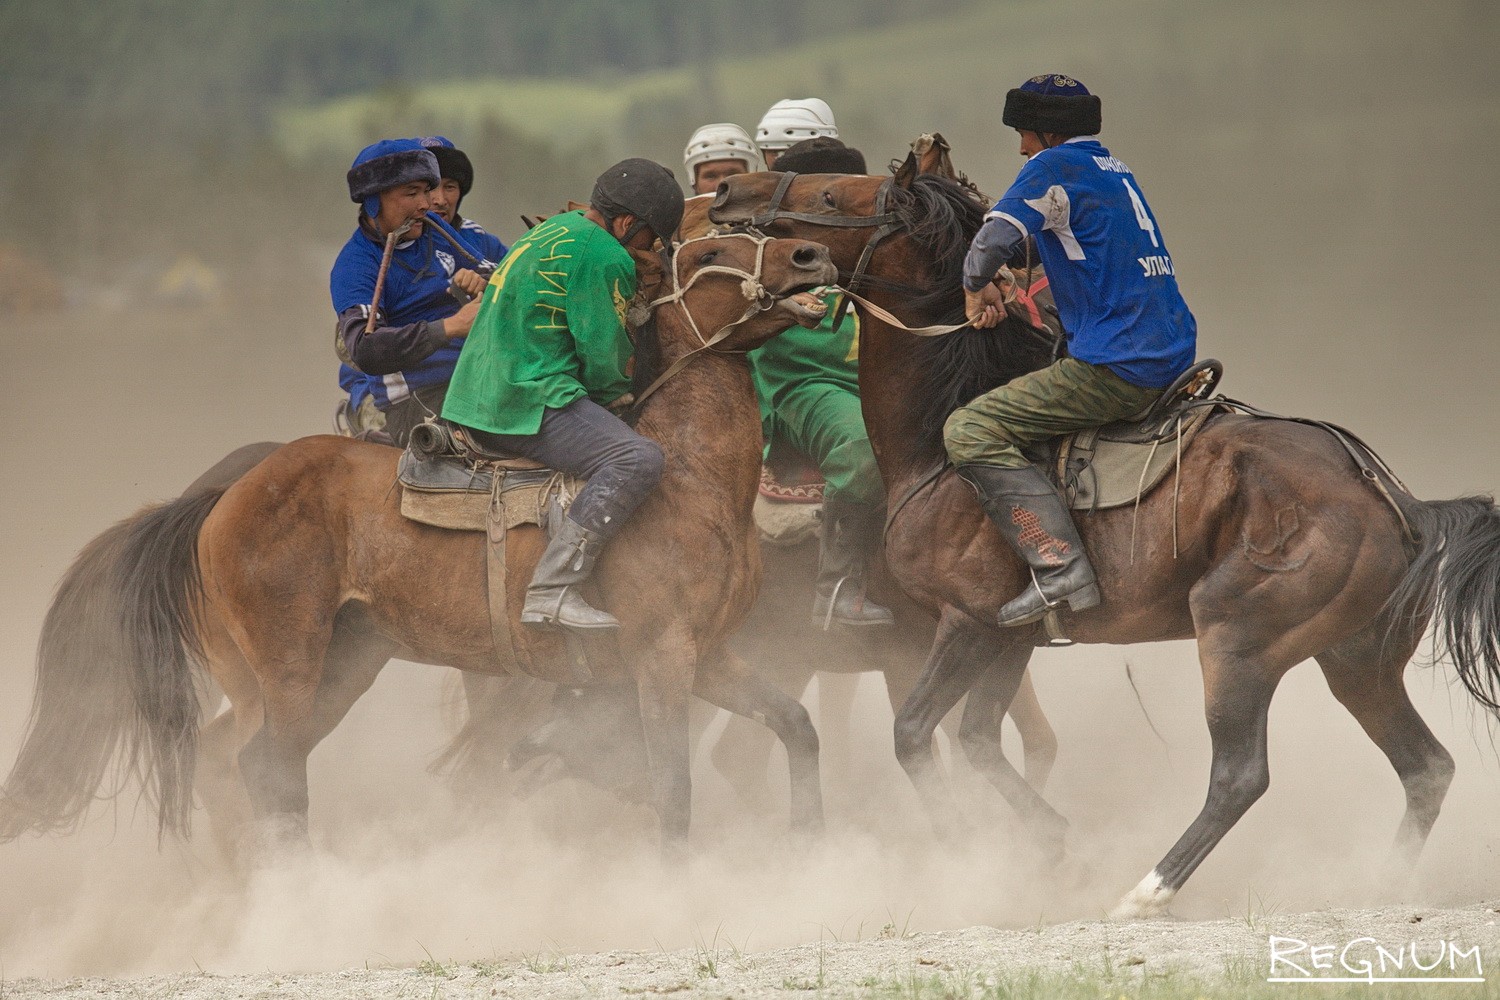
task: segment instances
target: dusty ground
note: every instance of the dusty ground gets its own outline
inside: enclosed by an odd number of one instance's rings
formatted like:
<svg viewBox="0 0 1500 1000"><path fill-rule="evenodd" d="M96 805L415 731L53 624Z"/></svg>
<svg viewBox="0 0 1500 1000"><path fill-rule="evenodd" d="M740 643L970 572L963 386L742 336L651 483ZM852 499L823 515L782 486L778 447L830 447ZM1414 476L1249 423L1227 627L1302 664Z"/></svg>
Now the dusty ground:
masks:
<svg viewBox="0 0 1500 1000"><path fill-rule="evenodd" d="M329 972L228 975L200 972L127 979L17 980L5 984L3 996L17 1000L42 997L163 998L182 1000L232 997L337 999L374 997L521 998L525 1000L670 994L686 998L891 995L960 997L993 995L1001 985L1022 990L1033 982L1042 993L1071 977L1131 992L1167 977L1205 986L1258 984L1270 973L1270 937L1335 947L1334 964L1348 942L1367 937L1409 961L1413 942L1422 966L1442 965L1427 976L1484 977L1489 959L1500 953L1495 908L1481 905L1437 910L1406 906L1366 910L1332 909L1309 914L1257 915L1213 921L1075 922L1011 930L982 927L932 933L901 933L892 927L865 940L829 940L769 951L744 951L728 941L708 940L688 949L618 950L585 954L538 953L473 960L429 959L414 967L359 967ZM1317 970L1286 941L1278 941L1277 977L1301 975L1289 962L1319 977L1352 976L1350 970ZM1346 954L1355 973L1362 971L1361 957L1377 955L1369 949ZM1451 985L1424 984L1419 990L1451 990Z"/></svg>

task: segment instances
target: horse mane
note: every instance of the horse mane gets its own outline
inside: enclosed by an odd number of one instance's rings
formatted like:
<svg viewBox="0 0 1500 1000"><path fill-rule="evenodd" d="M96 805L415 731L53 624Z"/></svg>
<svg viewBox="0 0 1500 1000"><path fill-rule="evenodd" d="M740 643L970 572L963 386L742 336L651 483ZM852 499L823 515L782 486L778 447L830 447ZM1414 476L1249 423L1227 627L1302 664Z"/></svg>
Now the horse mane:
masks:
<svg viewBox="0 0 1500 1000"><path fill-rule="evenodd" d="M919 339L910 352L915 384L912 399L919 447L936 455L943 452L942 430L949 415L981 394L1022 375L1052 363L1052 348L1028 325L1008 315L997 328L980 330L968 327L943 336ZM922 249L927 266L925 290L907 299L904 304L921 325L957 323L964 319L963 264L971 241L982 224L987 208L972 187L937 175L923 174L914 178L909 188L891 187L891 209L906 223L908 236Z"/></svg>

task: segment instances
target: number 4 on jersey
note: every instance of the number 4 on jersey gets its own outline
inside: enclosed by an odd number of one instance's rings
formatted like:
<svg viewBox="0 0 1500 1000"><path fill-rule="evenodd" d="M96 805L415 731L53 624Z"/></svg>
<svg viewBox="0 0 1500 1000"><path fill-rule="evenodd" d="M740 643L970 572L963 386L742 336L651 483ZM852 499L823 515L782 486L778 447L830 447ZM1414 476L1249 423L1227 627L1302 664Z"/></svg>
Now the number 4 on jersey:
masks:
<svg viewBox="0 0 1500 1000"><path fill-rule="evenodd" d="M1141 197L1126 178L1120 178L1131 200L1138 223L1141 229L1147 232L1150 237L1153 247L1159 247L1160 244L1156 234L1155 227L1148 213Z"/></svg>

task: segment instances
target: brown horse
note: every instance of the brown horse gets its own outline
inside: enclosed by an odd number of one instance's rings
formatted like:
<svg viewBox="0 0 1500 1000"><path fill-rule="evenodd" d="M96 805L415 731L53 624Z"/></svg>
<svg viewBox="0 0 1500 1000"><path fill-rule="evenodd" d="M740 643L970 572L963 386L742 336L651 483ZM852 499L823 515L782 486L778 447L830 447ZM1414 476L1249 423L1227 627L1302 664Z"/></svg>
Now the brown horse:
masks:
<svg viewBox="0 0 1500 1000"><path fill-rule="evenodd" d="M250 820L277 839L306 837L307 757L393 656L485 673L530 672L555 680L564 651L561 637L511 624L520 656L494 648L488 620L483 535L417 525L400 515L393 449L335 437L314 437L282 446L227 489L200 489L130 520L122 540L109 533L117 595L103 663L80 656L99 647L68 640L68 625L89 620L86 599L55 603L38 657L38 693L29 734L0 801L0 837L69 825L80 817L117 749L154 792L163 830L187 831L200 740L193 662L205 663L232 706L203 729L200 793L222 843L233 851ZM835 277L825 249L805 242L726 237L687 244L669 264L684 295L641 331L662 370L701 348L698 330L728 332L656 391L639 412L638 429L661 443L667 459L662 484L609 549L597 574L600 597L622 622L619 635L591 640L584 651L598 678L635 681L665 854L685 849L690 813L686 712L692 693L732 711L760 716L788 746L794 828L814 832L822 826L817 739L804 708L753 674L724 647L754 599L760 576L750 512L759 474L759 416L743 352L810 315L792 296ZM544 541L538 528L522 527L507 536L513 615ZM643 295L649 298L665 279L654 259L641 261ZM89 707L87 730L74 728L69 690Z"/></svg>
<svg viewBox="0 0 1500 1000"><path fill-rule="evenodd" d="M897 636L861 634L858 629L829 634L809 625L799 602L811 593L817 558L817 543L810 541L794 548L762 547L769 583L733 644L737 652L788 693L800 697L818 673L851 674L880 671L893 710L899 710L913 690L921 673L923 653L931 647L934 623L927 613L890 586L887 573L877 573L875 599L897 612ZM1057 754L1057 740L1027 673L1021 679L1014 697L986 723L985 716L993 707L978 706L969 719L970 730L993 724L997 732L993 740L958 734L977 753L988 754L998 749L1000 718L1009 713L1021 739L1025 781L1038 791L1044 789ZM732 718L712 751L713 764L742 796L754 802L766 798L765 773L771 746L762 729L741 718ZM940 133L918 135L901 169L905 183L920 174L945 178L972 189L968 181L952 164L949 144ZM820 687L820 735L825 749L847 742L849 702L831 704ZM714 227L708 213L716 198L705 194L688 200L679 232L684 237L702 236ZM850 688L833 686L834 692L852 696Z"/></svg>
<svg viewBox="0 0 1500 1000"><path fill-rule="evenodd" d="M1104 590L1102 607L1061 617L1065 633L1079 642L1120 644L1197 637L1213 756L1206 804L1184 835L1115 910L1117 916L1159 915L1201 862L1268 785L1267 711L1277 683L1294 664L1315 657L1336 696L1390 760L1407 794L1394 857L1406 868L1415 863L1454 773L1452 759L1415 712L1401 676L1431 618L1464 685L1487 710L1500 710L1500 513L1488 497L1424 503L1408 495L1364 448L1308 423L1224 414L1211 419L1182 459L1180 496L1166 488L1147 495L1136 514L1128 507L1080 516L1080 528ZM860 347L863 411L889 497L886 561L907 593L941 618L923 678L895 722L896 752L935 818L951 808L934 772L931 737L938 720L970 689L988 704L1006 705L1019 682L1042 626L1002 630L993 625L998 609L1027 583L1023 568L986 518L971 490L945 464L941 427L951 410L1010 378L1049 363L1050 346L1017 323L923 339L903 328L963 321L960 275L966 249L987 207L959 184L902 170L896 178L763 174L734 177L721 186L710 214L715 221L823 241L845 275L866 257L865 295L899 319L896 326L865 314ZM986 774L1059 857L1065 821L1015 774L983 729L970 730ZM868 250L875 216L887 218L880 244Z"/></svg>

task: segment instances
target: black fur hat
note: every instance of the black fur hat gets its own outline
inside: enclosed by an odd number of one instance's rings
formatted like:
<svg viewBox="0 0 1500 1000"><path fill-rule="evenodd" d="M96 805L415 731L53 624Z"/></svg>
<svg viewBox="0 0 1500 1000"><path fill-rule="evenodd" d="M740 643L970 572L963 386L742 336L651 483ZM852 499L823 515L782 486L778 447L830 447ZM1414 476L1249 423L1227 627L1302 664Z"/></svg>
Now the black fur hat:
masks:
<svg viewBox="0 0 1500 1000"><path fill-rule="evenodd" d="M441 136L432 136L419 139L422 146L431 151L437 160L441 176L458 182L461 197L467 195L472 188L474 175L472 163L466 153L459 149L448 138Z"/></svg>
<svg viewBox="0 0 1500 1000"><path fill-rule="evenodd" d="M1102 103L1079 82L1062 74L1043 74L1026 81L1021 87L1008 91L1002 117L1003 123L1009 127L1041 134L1052 133L1070 137L1099 134L1102 126Z"/></svg>
<svg viewBox="0 0 1500 1000"><path fill-rule="evenodd" d="M789 147L776 158L774 169L778 171L804 173L867 174L866 161L859 150L847 146L837 138L819 136L800 141Z"/></svg>
<svg viewBox="0 0 1500 1000"><path fill-rule="evenodd" d="M440 172L436 158L415 139L380 140L360 152L346 176L351 200L365 206L366 214L373 218L378 214L378 195L385 190L415 181L424 181L435 187L440 181ZM374 211L370 210L373 199Z"/></svg>

